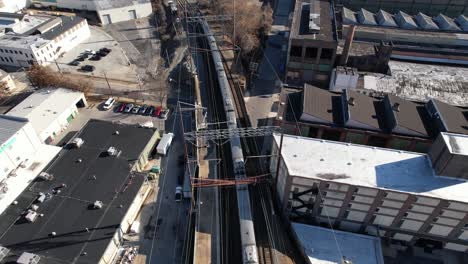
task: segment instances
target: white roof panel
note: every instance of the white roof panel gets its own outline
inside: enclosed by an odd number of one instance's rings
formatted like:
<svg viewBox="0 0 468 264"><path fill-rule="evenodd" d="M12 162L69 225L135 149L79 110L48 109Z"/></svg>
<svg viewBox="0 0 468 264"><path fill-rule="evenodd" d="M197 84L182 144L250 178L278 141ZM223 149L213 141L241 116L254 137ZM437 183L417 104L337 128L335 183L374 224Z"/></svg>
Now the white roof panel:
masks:
<svg viewBox="0 0 468 264"><path fill-rule="evenodd" d="M461 179L438 176L434 173L429 157L424 154L345 143L309 138L285 135L283 142L283 150L282 154L290 175L338 182L355 185L413 193L445 199L468 202L468 196L466 192L468 188L468 182ZM275 141L279 143L279 136L275 136Z"/></svg>
<svg viewBox="0 0 468 264"><path fill-rule="evenodd" d="M361 8L358 12L358 18L360 23L366 25L377 25L374 14L371 12L365 9Z"/></svg>
<svg viewBox="0 0 468 264"><path fill-rule="evenodd" d="M434 23L434 22L431 17L428 16L420 12L415 16L415 18L420 28L430 30L436 30L440 28Z"/></svg>
<svg viewBox="0 0 468 264"><path fill-rule="evenodd" d="M376 15L379 25L384 26L392 27L396 27L399 25L397 25L395 20L391 14L383 10L379 10Z"/></svg>
<svg viewBox="0 0 468 264"><path fill-rule="evenodd" d="M65 111L75 104L84 96L83 93L61 88L48 90L46 89L38 91L32 94L8 112L7 115L12 116L16 116L26 118L29 120L35 130L39 134L43 131Z"/></svg>
<svg viewBox="0 0 468 264"><path fill-rule="evenodd" d="M333 232L331 229L297 223L292 223L292 227L302 246L310 262L314 264L342 264L342 260L343 256L347 260L357 264L384 264L380 240L376 237L335 230ZM337 243L338 243L340 250L337 249ZM343 255L340 256L339 251Z"/></svg>

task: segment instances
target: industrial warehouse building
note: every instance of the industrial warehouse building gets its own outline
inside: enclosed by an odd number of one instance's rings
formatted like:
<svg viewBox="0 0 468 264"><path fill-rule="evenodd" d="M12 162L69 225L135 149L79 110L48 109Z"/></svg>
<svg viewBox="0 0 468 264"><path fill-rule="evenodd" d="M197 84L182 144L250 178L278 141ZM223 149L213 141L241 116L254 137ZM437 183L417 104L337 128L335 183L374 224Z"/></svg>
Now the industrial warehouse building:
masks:
<svg viewBox="0 0 468 264"><path fill-rule="evenodd" d="M72 49L85 40L90 36L90 31L87 22L84 18L72 16L63 16L57 17L41 15L18 14L10 13L0 13L0 18L3 22L0 26L1 31L0 36L0 65L20 67L28 67L33 64L46 65L53 63L58 57Z"/></svg>
<svg viewBox="0 0 468 264"><path fill-rule="evenodd" d="M69 123L78 115L78 108L87 106L87 102L84 93L61 88L49 90L45 89L37 91L32 94L8 112L7 115L25 118L29 120L33 128L39 137L40 141L48 144L52 142L57 135L67 128Z"/></svg>
<svg viewBox="0 0 468 264"><path fill-rule="evenodd" d="M116 254L121 243L123 233L127 232L149 192L150 186L146 180L146 175L139 172L146 163L149 154L153 148L158 136L157 130L96 120L90 120L72 141L76 143L64 148L56 160L43 172L52 177L47 180L35 181L17 197L17 204L10 205L0 217L0 245L9 252L0 263L16 263L20 256L39 259L39 263L110 263Z"/></svg>
<svg viewBox="0 0 468 264"><path fill-rule="evenodd" d="M34 6L41 7L53 7L66 9L96 12L102 24L105 25L139 18L146 17L152 14L152 6L150 0L74 0L34 0L33 2Z"/></svg>
<svg viewBox="0 0 468 264"><path fill-rule="evenodd" d="M441 131L461 134L468 134L468 108L455 106L433 99L425 103L407 100L391 94L380 94L373 96L352 90L332 91L321 89L311 85L305 84L303 90L287 88L283 88L277 119L286 133L291 134L298 134L309 137L382 147L420 152L427 152L433 141Z"/></svg>
<svg viewBox="0 0 468 264"><path fill-rule="evenodd" d="M270 168L275 179L278 198L284 211L292 221L334 227L346 231L377 235L389 242L396 242L403 246L416 245L423 247L438 249L442 248L464 252L468 251L468 197L466 193L468 186L466 171L468 164L468 136L448 133L442 133L430 155L330 141L288 135L284 135L279 166L277 170L278 158L272 158ZM278 155L280 136L275 136L272 156Z"/></svg>

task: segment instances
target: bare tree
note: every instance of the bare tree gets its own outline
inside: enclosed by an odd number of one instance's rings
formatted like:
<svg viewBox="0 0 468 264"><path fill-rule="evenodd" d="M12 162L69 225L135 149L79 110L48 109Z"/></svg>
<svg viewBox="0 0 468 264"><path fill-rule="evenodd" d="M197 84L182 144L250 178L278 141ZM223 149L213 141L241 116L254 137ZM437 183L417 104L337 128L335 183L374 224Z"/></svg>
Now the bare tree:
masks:
<svg viewBox="0 0 468 264"><path fill-rule="evenodd" d="M33 65L28 71L27 73L32 85L38 88L54 88L61 87L79 91L84 93L87 95L94 89L93 85L90 81L86 80L82 80L76 81L65 77L58 73L53 71L47 67L37 65Z"/></svg>

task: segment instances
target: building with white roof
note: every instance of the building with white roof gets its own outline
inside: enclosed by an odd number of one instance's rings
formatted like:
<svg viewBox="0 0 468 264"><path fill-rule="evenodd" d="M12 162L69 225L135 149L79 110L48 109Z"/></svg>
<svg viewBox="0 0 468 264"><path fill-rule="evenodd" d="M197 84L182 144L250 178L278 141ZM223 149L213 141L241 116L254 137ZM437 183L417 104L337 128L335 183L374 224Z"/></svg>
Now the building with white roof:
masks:
<svg viewBox="0 0 468 264"><path fill-rule="evenodd" d="M30 122L24 118L4 115L0 115L0 214L7 208L26 187L42 170L53 158L59 152L60 148L53 146L49 146L41 143Z"/></svg>
<svg viewBox="0 0 468 264"><path fill-rule="evenodd" d="M55 17L51 16L35 15L28 15L4 13L0 13L0 21L6 21L9 23L1 23L0 28L2 32L0 35L0 64L9 66L20 67L28 67L33 64L46 65L53 63L58 57L72 49L90 36L90 31L86 20L80 17L66 16Z"/></svg>
<svg viewBox="0 0 468 264"><path fill-rule="evenodd" d="M317 139L285 135L283 141L279 169L277 169L277 158L272 158L270 168L275 179L278 197L286 214L295 219L316 224L329 223L328 217L333 225L342 230L372 234L378 233L383 238L405 244L411 245L416 243L460 251L468 251L468 197L466 193L468 182L457 175L438 176L428 155ZM280 136L275 136L272 153L274 157L278 153ZM468 141L467 137L460 137L456 139L465 142L462 146ZM466 170L468 162L464 162Z"/></svg>
<svg viewBox="0 0 468 264"><path fill-rule="evenodd" d="M152 8L150 0L56 0L52 1L48 0L34 0L34 5L37 6L47 7L54 6L60 8L89 11L96 12L102 24L110 24L134 19L146 17L152 14Z"/></svg>
<svg viewBox="0 0 468 264"><path fill-rule="evenodd" d="M83 93L65 89L59 88L58 89L46 90L41 90L32 94L23 101L8 112L7 115L12 116L21 117L29 120L33 128L36 132L41 142L49 143L68 126L69 122L75 118L78 113L78 107L84 107L87 103Z"/></svg>
<svg viewBox="0 0 468 264"><path fill-rule="evenodd" d="M297 223L292 223L292 227L295 236L302 247L304 256L309 264L341 264L345 263L368 264L384 264L380 239L376 237L340 231L332 231L331 229L308 225ZM339 251L337 248L339 245Z"/></svg>

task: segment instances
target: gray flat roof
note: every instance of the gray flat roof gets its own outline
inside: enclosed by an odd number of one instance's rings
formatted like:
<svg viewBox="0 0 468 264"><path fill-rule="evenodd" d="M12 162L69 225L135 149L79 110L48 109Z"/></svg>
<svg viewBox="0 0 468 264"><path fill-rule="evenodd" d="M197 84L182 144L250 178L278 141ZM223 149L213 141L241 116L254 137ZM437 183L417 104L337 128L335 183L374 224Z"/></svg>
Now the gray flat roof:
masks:
<svg viewBox="0 0 468 264"><path fill-rule="evenodd" d="M0 146L1 146L20 130L28 123L28 120L23 118L17 117L8 116L4 115L0 115Z"/></svg>
<svg viewBox="0 0 468 264"><path fill-rule="evenodd" d="M320 30L318 34L309 33L309 16L310 6L311 0L301 0L297 0L295 6L293 20L291 28L291 38L296 39L310 39L326 41L335 41L332 25L332 17L333 19L331 8L329 1L323 0L312 0L313 1L318 1L320 10Z"/></svg>
<svg viewBox="0 0 468 264"><path fill-rule="evenodd" d="M33 181L17 199L18 204L10 206L0 217L0 244L11 250L11 254L0 263L10 263L15 261L22 252L29 252L40 255L44 263L98 263L120 224L127 211L145 180L145 175L129 171L156 131L150 129L95 120L90 120L77 136L85 140L80 149L63 149L45 171L54 176L54 181ZM37 212L45 215L32 223L26 223L20 214L36 201L39 192L52 194L49 200L37 204L39 208ZM119 157L110 157L102 153L111 146L123 151ZM95 210L88 209L96 200L103 201L103 209ZM52 190L60 188L63 183L67 186L61 189L60 194L54 194ZM56 236L51 236L51 232L56 232ZM82 162L76 161L82 158ZM119 134L114 133L118 130Z"/></svg>

